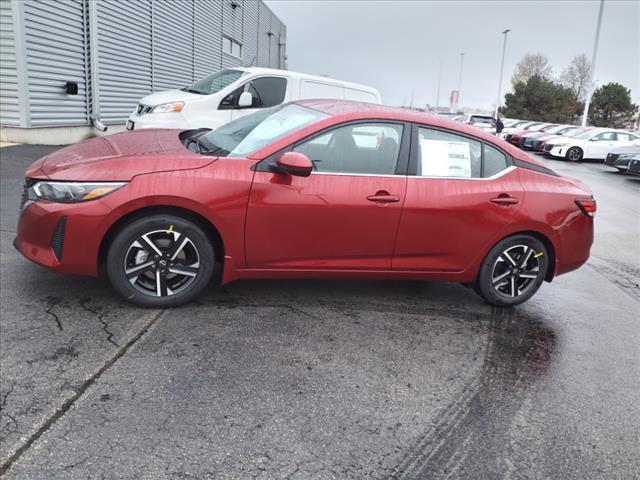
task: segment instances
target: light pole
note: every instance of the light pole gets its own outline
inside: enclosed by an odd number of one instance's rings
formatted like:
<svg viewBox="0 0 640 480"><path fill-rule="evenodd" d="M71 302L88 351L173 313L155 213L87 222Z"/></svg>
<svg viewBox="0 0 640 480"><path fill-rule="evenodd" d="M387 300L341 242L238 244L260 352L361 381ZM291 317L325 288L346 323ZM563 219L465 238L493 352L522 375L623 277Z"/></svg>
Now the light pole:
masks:
<svg viewBox="0 0 640 480"><path fill-rule="evenodd" d="M593 92L593 79L595 68L597 51L599 39L602 17L604 4L604 0L601 0L600 5L597 23L596 33L592 58L591 65L590 75L587 95L585 99L584 111L583 112L581 125L586 127L589 108L591 99Z"/></svg>
<svg viewBox="0 0 640 480"><path fill-rule="evenodd" d="M460 98L461 86L462 78L463 66L464 52L463 52L459 55L461 56L460 69L459 75L458 90L458 96L456 104L456 108L457 110L460 103Z"/></svg>
<svg viewBox="0 0 640 480"><path fill-rule="evenodd" d="M503 74L505 56L507 39L507 35L510 30L509 28L502 32L504 36L502 54L500 71L499 80L498 91L496 103L496 107L494 116L496 119L498 118L499 110L501 103L501 89Z"/></svg>
<svg viewBox="0 0 640 480"><path fill-rule="evenodd" d="M442 67L442 58L440 58L439 61L439 75L437 91L436 100L436 111L438 111L439 107L439 102L441 87Z"/></svg>

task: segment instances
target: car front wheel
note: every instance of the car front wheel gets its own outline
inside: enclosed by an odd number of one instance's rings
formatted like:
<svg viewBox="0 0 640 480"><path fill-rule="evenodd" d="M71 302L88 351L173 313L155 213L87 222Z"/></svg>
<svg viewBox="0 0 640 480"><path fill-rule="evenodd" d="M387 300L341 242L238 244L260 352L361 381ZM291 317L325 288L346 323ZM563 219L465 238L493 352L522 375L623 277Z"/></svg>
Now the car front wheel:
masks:
<svg viewBox="0 0 640 480"><path fill-rule="evenodd" d="M545 278L549 265L548 253L543 243L536 238L529 235L516 235L505 239L492 248L481 265L475 286L475 291L489 303L496 306L509 307L521 304L533 296L540 287Z"/></svg>
<svg viewBox="0 0 640 480"><path fill-rule="evenodd" d="M212 244L205 232L195 223L177 216L157 214L133 221L124 227L116 236L110 246L107 255L106 267L109 280L115 289L129 301L141 306L160 308L177 306L186 303L202 292L210 282L213 276L215 256Z"/></svg>
<svg viewBox="0 0 640 480"><path fill-rule="evenodd" d="M566 159L573 162L577 162L582 160L583 156L583 152L581 148L577 147L571 147L566 153Z"/></svg>

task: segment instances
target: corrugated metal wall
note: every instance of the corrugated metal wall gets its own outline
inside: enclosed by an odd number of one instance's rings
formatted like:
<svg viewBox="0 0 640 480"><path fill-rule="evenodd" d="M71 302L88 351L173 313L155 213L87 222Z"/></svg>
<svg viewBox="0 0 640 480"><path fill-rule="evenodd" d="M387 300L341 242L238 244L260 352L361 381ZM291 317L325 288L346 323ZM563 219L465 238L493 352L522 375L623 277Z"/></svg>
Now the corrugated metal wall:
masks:
<svg viewBox="0 0 640 480"><path fill-rule="evenodd" d="M193 82L194 78L194 17L193 13L194 5L193 1L153 0L153 90L163 90L185 86Z"/></svg>
<svg viewBox="0 0 640 480"><path fill-rule="evenodd" d="M81 0L32 0L23 3L24 9L26 62L28 82L28 102L31 126L49 126L83 124L88 123L87 85L87 69L85 49L86 24L85 19L85 2ZM78 83L78 95L70 95L65 92L64 86L67 81Z"/></svg>
<svg viewBox="0 0 640 480"><path fill-rule="evenodd" d="M11 0L0 0L0 112L0 118L2 118L2 124L15 126L19 126L20 120L17 69L15 43Z"/></svg>
<svg viewBox="0 0 640 480"><path fill-rule="evenodd" d="M101 120L107 124L123 123L142 97L153 91L183 87L204 76L223 68L247 65L281 68L285 66L279 44L285 30L284 26L260 0L29 0L21 4L24 11L24 42L26 54L26 77L28 81L28 113L31 126L87 125L92 112L91 65L90 51L97 51L95 62L97 83L92 91L97 91ZM10 0L0 0L2 9L2 120L2 125L18 125L20 116L18 97L18 67L11 49L17 38L13 32ZM242 44L242 59L221 52L223 34ZM78 96L65 93L64 85L68 81L77 82L79 89ZM90 36L90 11L95 5L96 17L96 36ZM91 38L96 38L97 48L92 49Z"/></svg>
<svg viewBox="0 0 640 480"><path fill-rule="evenodd" d="M222 7L223 12L222 29L223 35L232 39L239 43L242 43L243 37L243 16L244 10L242 2L235 0L222 0ZM231 68L239 66L243 63L243 59L235 57L222 51L222 68Z"/></svg>
<svg viewBox="0 0 640 480"><path fill-rule="evenodd" d="M258 23L260 3L252 0L245 0L243 6L243 36L242 40L243 44L242 50L245 66L255 66L260 65L257 58L258 50Z"/></svg>
<svg viewBox="0 0 640 480"><path fill-rule="evenodd" d="M205 1L195 1L195 36L194 47L195 79L201 78L221 68L222 30L222 9L219 2Z"/></svg>
<svg viewBox="0 0 640 480"><path fill-rule="evenodd" d="M134 2L124 2L117 0L100 0L97 4L99 98L101 120L106 123L122 123L124 117L128 117L138 100L152 90L152 59L151 0L138 0Z"/></svg>

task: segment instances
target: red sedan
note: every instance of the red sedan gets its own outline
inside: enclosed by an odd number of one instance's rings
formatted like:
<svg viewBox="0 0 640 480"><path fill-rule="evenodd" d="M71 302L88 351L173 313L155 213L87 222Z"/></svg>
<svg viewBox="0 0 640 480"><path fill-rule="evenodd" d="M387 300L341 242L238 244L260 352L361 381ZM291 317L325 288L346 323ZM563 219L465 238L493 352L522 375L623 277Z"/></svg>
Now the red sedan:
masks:
<svg viewBox="0 0 640 480"><path fill-rule="evenodd" d="M37 161L28 170L15 246L27 259L60 272L94 276L104 273L120 295L141 306L164 307L183 304L202 292L218 272L223 283L248 278L387 278L455 281L470 285L491 305L513 306L530 298L544 281L577 268L587 261L593 236L593 215L597 206L589 188L578 181L561 176L505 142L467 126L425 114L367 104L326 100L312 100L287 104L243 117L216 130L139 130L85 141L59 150Z"/></svg>

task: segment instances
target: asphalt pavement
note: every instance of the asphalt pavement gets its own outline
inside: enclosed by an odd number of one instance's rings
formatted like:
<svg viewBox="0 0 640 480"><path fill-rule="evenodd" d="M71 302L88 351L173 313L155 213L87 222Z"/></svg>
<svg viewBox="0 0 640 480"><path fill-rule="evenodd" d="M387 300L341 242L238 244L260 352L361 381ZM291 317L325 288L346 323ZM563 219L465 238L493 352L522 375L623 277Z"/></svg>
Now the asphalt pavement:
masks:
<svg viewBox="0 0 640 480"><path fill-rule="evenodd" d="M544 284L532 301L513 309L491 308L470 290L456 284L400 281L244 281L211 291L185 307L171 310L143 310L124 303L103 281L58 275L26 261L12 248L24 168L54 147L14 146L0 149L1 204L0 409L0 462L5 479L438 479L443 478L640 479L640 180L621 175L597 162L576 164L545 159L550 167L590 184L598 201L595 242L590 261L583 268Z"/></svg>

